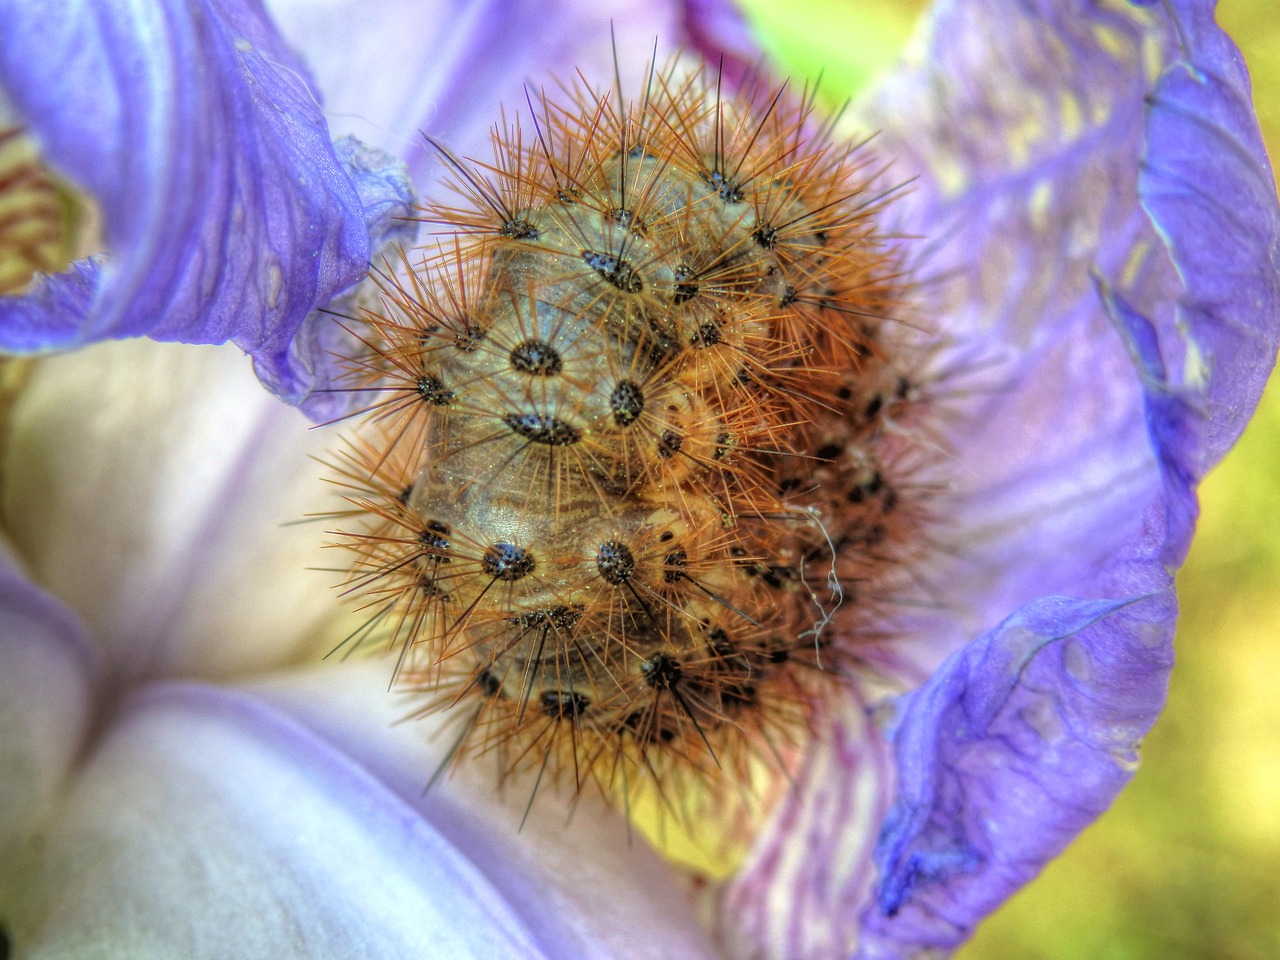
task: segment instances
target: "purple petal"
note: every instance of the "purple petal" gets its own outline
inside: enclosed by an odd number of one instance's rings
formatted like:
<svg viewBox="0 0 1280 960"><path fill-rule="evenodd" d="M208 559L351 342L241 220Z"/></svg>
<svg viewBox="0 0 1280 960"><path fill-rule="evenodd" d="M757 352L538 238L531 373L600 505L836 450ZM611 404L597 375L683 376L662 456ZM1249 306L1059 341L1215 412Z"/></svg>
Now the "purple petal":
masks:
<svg viewBox="0 0 1280 960"><path fill-rule="evenodd" d="M387 172L344 166L334 149L301 63L287 49L255 0L213 0L146 5L78 0L73 5L9 0L0 4L0 82L29 123L47 161L96 198L104 211L108 259L77 264L71 272L45 280L30 296L0 300L0 349L30 351L73 347L107 338L141 336L197 343L232 341L254 356L266 385L286 399L297 400L309 385L287 356L292 337L308 312L362 277L370 259L368 215L386 215L388 203L407 201L408 185Z"/></svg>
<svg viewBox="0 0 1280 960"><path fill-rule="evenodd" d="M1001 611L1022 609L948 660L920 690L904 698L894 739L901 785L876 854L882 873L875 902L864 914L863 957L895 957L951 947L1107 806L1131 775L1138 743L1163 705L1174 615L1168 572L1184 555L1195 517L1194 484L1243 428L1275 358L1279 291L1276 269L1280 217L1238 53L1212 23L1212 3L1175 3L1176 27L1160 5L1145 12L1043 3L1026 10L978 0L941 8L927 65L891 85L878 116L903 111L935 136L933 155L905 129L889 136L927 174L913 213L939 231L931 268L961 267L961 278L939 310L974 342L1013 346L1004 382L959 447L958 538L966 560L941 572L954 594L976 599L950 616L989 628ZM940 623L941 648L963 641L963 634ZM1146 64L1152 51L1163 59L1153 72ZM1090 599L1039 599L1056 592Z"/></svg>
<svg viewBox="0 0 1280 960"><path fill-rule="evenodd" d="M973 924L1034 875L1073 838L1080 828L1101 813L1131 776L1137 761L1137 745L1163 703L1172 657L1167 626L1173 615L1172 594L1135 601L1087 601L1053 597L1032 604L946 662L922 689L905 699L894 739L898 764L898 797L884 825L876 856L880 877L875 906L866 913L859 957L895 958L928 948L949 949L970 933Z"/></svg>
<svg viewBox="0 0 1280 960"><path fill-rule="evenodd" d="M193 685L175 685L144 690L125 704L110 731L95 748L50 819L56 824L29 860L12 865L23 879L19 895L5 907L8 930L21 955L214 958L405 957L541 957L539 917L522 912L443 834L365 771L288 719L241 694Z"/></svg>
<svg viewBox="0 0 1280 960"><path fill-rule="evenodd" d="M682 24L685 48L700 55L706 63L722 71L734 83L759 72L764 61L763 51L740 7L730 0L683 0Z"/></svg>
<svg viewBox="0 0 1280 960"><path fill-rule="evenodd" d="M1188 359L1188 370L1171 380L1175 388L1191 397L1204 434L1186 454L1195 476L1200 477L1224 455L1246 425L1275 361L1280 310L1280 213L1273 175L1252 108L1248 74L1238 49L1214 23L1212 2L1174 2L1186 58L1165 70L1155 88L1147 118L1144 166L1139 183L1140 198L1174 261L1182 282L1178 320L1198 352Z"/></svg>
<svg viewBox="0 0 1280 960"><path fill-rule="evenodd" d="M1161 563L1172 569L1182 562L1194 531L1199 509L1194 490L1200 475L1191 462L1197 455L1199 435L1203 430L1204 419L1168 380L1155 326L1099 278L1099 296L1118 333L1125 339L1146 394L1144 402L1149 438L1156 455L1162 481L1163 516L1158 523L1165 539L1157 554Z"/></svg>
<svg viewBox="0 0 1280 960"><path fill-rule="evenodd" d="M95 706L95 687L101 673L99 660L80 623L57 601L28 582L16 569L6 547L0 541L0 864L11 863L23 838L39 828L52 799L61 788L84 741ZM5 884L0 870L0 888Z"/></svg>
<svg viewBox="0 0 1280 960"><path fill-rule="evenodd" d="M287 389L275 387L280 375L278 367L257 358L254 367L260 378L279 395L296 404L316 423L332 422L353 412L354 397L340 388L342 369L333 358L356 355L360 348L353 335L335 320L334 314L356 314L370 284L366 283L354 286L307 316L288 346L284 369L294 385ZM418 224L405 218L411 216L413 195L404 166L379 149L368 146L350 135L336 141L333 147L343 167L352 174L364 210L371 248L377 257L394 245L411 246L416 237Z"/></svg>
<svg viewBox="0 0 1280 960"><path fill-rule="evenodd" d="M885 128L885 148L901 164L897 175L922 178L901 211L905 229L924 235L922 273L949 276L923 308L978 367L965 384L973 398L963 412L967 421L953 439L951 529L942 531L964 558L938 575L955 598L973 598L969 609L951 610L938 626L940 656L993 627L1018 606L1048 594L1090 595L1105 589L1111 559L1124 551L1161 484L1144 414L1145 384L1099 290L1107 289L1153 323L1170 367L1179 368L1181 351L1173 318L1180 285L1176 269L1137 200L1146 98L1155 80L1144 67L1144 50L1170 53L1172 38L1156 24L1163 9L1106 11L1049 3L1010 8L1001 0L974 0L940 7L924 60L894 77L875 103L872 122Z"/></svg>

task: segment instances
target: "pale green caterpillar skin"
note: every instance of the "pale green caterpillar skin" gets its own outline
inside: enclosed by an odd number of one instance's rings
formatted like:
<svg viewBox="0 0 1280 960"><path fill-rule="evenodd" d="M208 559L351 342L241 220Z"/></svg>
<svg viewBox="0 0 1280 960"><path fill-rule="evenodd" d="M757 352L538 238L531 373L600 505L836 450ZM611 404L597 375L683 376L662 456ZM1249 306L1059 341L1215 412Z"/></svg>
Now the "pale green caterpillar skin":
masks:
<svg viewBox="0 0 1280 960"><path fill-rule="evenodd" d="M356 503L369 519L345 541L357 554L351 583L402 646L401 679L432 694L428 710L456 703L465 720L457 755L499 751L505 770L535 765L611 790L661 782L669 769L713 775L719 766L744 766L773 728L802 730L809 702L828 675L836 684L860 641L879 638L884 584L918 542L926 510L903 474L920 446L904 438L916 408L921 350L908 346L896 322L908 288L895 246L877 234L867 157L819 131L803 107L773 96L742 103L723 98L700 75L682 80L663 72L641 102L621 113L612 98L582 93L576 105L544 108L528 130L495 130L495 160L482 167L443 151L464 202L423 211L444 233L383 277L381 306L362 317L371 354L353 359L353 379L378 396L346 474L373 476Z"/></svg>

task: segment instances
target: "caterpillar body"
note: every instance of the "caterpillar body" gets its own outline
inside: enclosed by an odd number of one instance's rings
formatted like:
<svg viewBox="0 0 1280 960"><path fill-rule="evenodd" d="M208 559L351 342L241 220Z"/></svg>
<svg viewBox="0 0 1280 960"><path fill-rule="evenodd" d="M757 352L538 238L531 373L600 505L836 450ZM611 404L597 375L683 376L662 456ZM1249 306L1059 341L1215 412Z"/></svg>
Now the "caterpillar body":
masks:
<svg viewBox="0 0 1280 960"><path fill-rule="evenodd" d="M920 535L927 512L909 471L921 448L903 428L919 404L918 353L901 334L908 284L898 241L876 226L889 196L866 148L850 148L814 119L811 101L757 86L734 98L722 94L719 77L655 70L639 103L578 86L564 105L529 97L529 121L495 128L491 162L464 161L438 145L457 198L422 209L435 241L376 270L379 302L352 319L363 348L348 361L349 388L370 395L365 423L338 465L349 503L341 542L354 560L346 587L370 614L364 632L384 631L399 650L400 685L425 693L424 712L451 707L460 719L454 756L496 753L504 772L532 768L616 795L747 773L755 757L777 757L802 736L813 700L843 682L862 642L880 638L887 584Z"/></svg>

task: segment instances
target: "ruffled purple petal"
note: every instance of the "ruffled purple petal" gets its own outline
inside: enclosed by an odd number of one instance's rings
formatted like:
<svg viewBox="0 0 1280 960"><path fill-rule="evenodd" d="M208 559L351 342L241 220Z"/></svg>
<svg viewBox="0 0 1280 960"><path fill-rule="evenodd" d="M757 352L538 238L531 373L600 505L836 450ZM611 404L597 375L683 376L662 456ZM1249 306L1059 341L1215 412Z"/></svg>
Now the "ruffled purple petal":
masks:
<svg viewBox="0 0 1280 960"><path fill-rule="evenodd" d="M1139 194L1182 279L1177 325L1188 341L1184 367L1169 377L1170 389L1188 398L1200 423L1200 436L1186 450L1188 467L1197 478L1219 461L1246 425L1275 361L1280 313L1280 215L1274 178L1253 112L1247 70L1238 49L1213 21L1213 2L1174 2L1185 57L1164 70L1150 100Z"/></svg>
<svg viewBox="0 0 1280 960"><path fill-rule="evenodd" d="M1163 704L1172 655L1167 637L1174 601L1169 592L1134 601L1089 601L1053 597L1031 604L945 663L923 688L905 699L894 737L898 767L898 798L884 825L876 857L880 878L874 906L865 915L858 956L876 960L918 955L929 949L947 950L970 934L973 924L1034 875L1086 825L1102 812L1129 779L1137 763L1137 744Z"/></svg>
<svg viewBox="0 0 1280 960"><path fill-rule="evenodd" d="M103 211L108 255L44 281L30 296L0 300L0 349L23 352L74 347L106 338L142 336L196 343L234 342L255 357L262 380L281 397L296 402L311 386L289 357L290 342L307 313L362 277L370 261L370 220L405 207L411 191L388 157L374 171L334 149L302 64L282 42L256 0L213 0L148 4L78 0L72 4L7 0L0 4L0 81L38 140L46 160L97 199Z"/></svg>
<svg viewBox="0 0 1280 960"><path fill-rule="evenodd" d="M927 176L914 212L941 231L934 267L961 263L963 276L946 309L971 342L1016 348L987 414L960 447L958 514L967 555L946 581L956 596L979 598L954 619L985 626L999 609L1018 611L945 662L922 688L903 699L893 736L901 784L876 852L881 874L874 903L864 912L860 957L903 957L951 949L1109 804L1131 775L1138 744L1163 705L1175 613L1169 573L1185 554L1195 519L1194 484L1238 435L1257 401L1276 352L1280 215L1239 55L1212 22L1212 3L1186 3L1140 11L1042 3L1030 9L976 0L940 8L928 65L889 89L891 105L918 96L917 120L972 117L929 158L900 130L905 157L917 156ZM1057 592L1084 599L1039 599Z"/></svg>
<svg viewBox="0 0 1280 960"><path fill-rule="evenodd" d="M1156 457L1162 484L1162 497L1158 498L1154 509L1164 511L1159 523L1164 542L1157 552L1157 560L1170 569L1176 568L1184 559L1198 516L1198 504L1194 490L1200 475L1192 462L1198 457L1198 443L1205 421L1192 406L1190 397L1185 396L1169 381L1161 354L1158 335L1153 324L1105 283L1098 278L1099 297L1118 334L1124 339L1145 390L1144 405L1149 438Z"/></svg>
<svg viewBox="0 0 1280 960"><path fill-rule="evenodd" d="M310 419L323 424L351 414L354 396L341 388L342 367L334 358L353 356L361 349L352 332L335 320L335 314L355 315L372 284L366 281L339 294L335 299L309 313L289 343L282 367L294 383L287 392L276 388L276 393L297 404ZM410 246L418 234L418 223L411 219L414 194L408 184L406 167L388 154L348 135L334 142L334 149L343 167L352 174L364 211L371 249L378 260L397 245ZM255 371L269 387L279 379L279 358L255 359Z"/></svg>
<svg viewBox="0 0 1280 960"><path fill-rule="evenodd" d="M1043 4L1010 6L1001 0L972 0L940 6L919 62L897 73L877 98L869 118L902 177L918 175L912 193L896 211L904 231L926 237L914 246L926 284L924 309L962 356L958 388L968 396L946 466L954 495L945 503L949 528L940 531L959 561L939 564L933 579L946 585L948 610L935 626L937 660L994 627L1019 606L1045 595L1115 596L1110 559L1122 552L1162 484L1144 415L1145 390L1129 346L1099 293L1105 288L1150 320L1172 370L1182 365L1174 318L1181 283L1166 250L1137 200L1146 102L1156 78L1146 63L1173 50L1172 32L1159 26L1164 11Z"/></svg>

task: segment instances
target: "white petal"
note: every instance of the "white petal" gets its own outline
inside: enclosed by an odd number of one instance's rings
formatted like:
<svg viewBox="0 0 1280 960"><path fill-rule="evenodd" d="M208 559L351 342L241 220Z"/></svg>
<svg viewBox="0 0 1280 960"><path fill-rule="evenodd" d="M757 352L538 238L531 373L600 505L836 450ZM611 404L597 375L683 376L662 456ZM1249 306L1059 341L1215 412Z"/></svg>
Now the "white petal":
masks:
<svg viewBox="0 0 1280 960"><path fill-rule="evenodd" d="M200 347L139 341L108 343L40 361L16 406L3 495L3 518L35 579L72 607L107 650L123 680L166 675L222 676L316 655L320 636L341 635L342 621L331 575L306 570L333 561L321 548L324 523L299 523L307 512L331 508L338 502L332 487L318 479L324 470L307 457L335 444L336 430L311 431L303 415L266 394L253 374L249 360L233 347Z"/></svg>
<svg viewBox="0 0 1280 960"><path fill-rule="evenodd" d="M453 775L441 778L424 798L423 791L451 744L451 730L435 720L399 723L417 704L386 692L389 667L384 661L325 665L307 674L293 673L274 682L256 684L253 692L296 716L331 743L348 752L442 830L527 917L537 918L539 941L550 956L594 960L664 960L708 960L719 955L692 914L691 897L669 867L635 835L631 835L621 814L605 805L599 797L585 792L570 809L567 797L544 782L521 825L534 784L526 776L507 781L501 795L495 790L495 771L482 760L462 765Z"/></svg>
<svg viewBox="0 0 1280 960"><path fill-rule="evenodd" d="M857 939L860 913L870 895L874 876L872 854L883 818L892 798L893 777L891 753L875 720L869 716L860 692L852 691L847 696L830 700L812 721L815 739L784 796L754 846L751 856L727 885L719 921L735 956L784 957L821 957L847 954Z"/></svg>
<svg viewBox="0 0 1280 960"><path fill-rule="evenodd" d="M192 684L152 687L132 699L49 823L47 842L7 916L16 948L28 960L55 958L199 960L304 958L543 957L538 936L488 878L425 820L364 771L293 723L242 694Z"/></svg>

